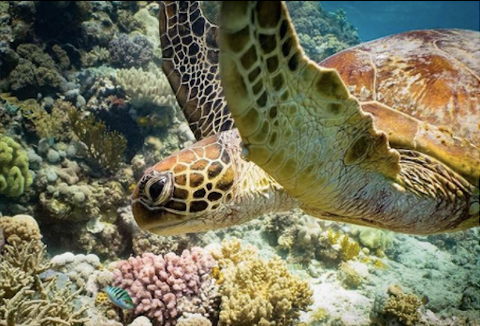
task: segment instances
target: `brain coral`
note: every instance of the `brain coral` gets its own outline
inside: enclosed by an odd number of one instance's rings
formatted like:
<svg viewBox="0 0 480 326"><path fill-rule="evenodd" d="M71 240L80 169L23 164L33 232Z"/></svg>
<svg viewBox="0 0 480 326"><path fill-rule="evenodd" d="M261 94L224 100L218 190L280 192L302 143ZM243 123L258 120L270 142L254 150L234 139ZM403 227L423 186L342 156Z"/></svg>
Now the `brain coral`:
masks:
<svg viewBox="0 0 480 326"><path fill-rule="evenodd" d="M249 325L276 326L286 326L293 325L301 310L305 310L312 302L312 292L307 282L301 280L297 277L288 272L286 264L278 257L266 262L259 258L254 247L241 248L240 240L236 239L229 242L224 242L222 249L223 258L219 260L221 271L218 281L221 285L220 290L222 297L220 319L219 325L245 326Z"/></svg>
<svg viewBox="0 0 480 326"><path fill-rule="evenodd" d="M212 256L202 248L194 247L189 251L185 249L180 257L171 252L163 256L146 253L138 257L134 257L118 262L114 271L114 286L119 286L127 290L135 305L134 316L145 315L154 321L154 325L171 326L177 324L177 320L184 312L195 313L199 312L208 316L209 312L218 309L214 305L217 296L215 280L209 275L216 263ZM199 311L191 311L193 306Z"/></svg>
<svg viewBox="0 0 480 326"><path fill-rule="evenodd" d="M42 246L41 240L42 236L38 224L34 218L28 215L17 215L13 217L3 216L5 217L0 217L0 227L3 231L6 244L10 244L11 245L16 244L21 248L34 239L36 241L35 248Z"/></svg>

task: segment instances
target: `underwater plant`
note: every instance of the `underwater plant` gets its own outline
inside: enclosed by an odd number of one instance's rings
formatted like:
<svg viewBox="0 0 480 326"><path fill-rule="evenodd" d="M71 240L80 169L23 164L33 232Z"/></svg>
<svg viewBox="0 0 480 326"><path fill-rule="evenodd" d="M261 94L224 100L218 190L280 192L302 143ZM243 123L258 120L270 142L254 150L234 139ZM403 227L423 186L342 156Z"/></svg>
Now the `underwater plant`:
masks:
<svg viewBox="0 0 480 326"><path fill-rule="evenodd" d="M105 173L114 173L120 166L123 160L124 152L127 146L127 142L124 136L119 131L108 131L104 122L96 120L92 115L84 116L81 111L71 106L67 112L72 131L77 138L86 145L87 152L90 158L100 166Z"/></svg>

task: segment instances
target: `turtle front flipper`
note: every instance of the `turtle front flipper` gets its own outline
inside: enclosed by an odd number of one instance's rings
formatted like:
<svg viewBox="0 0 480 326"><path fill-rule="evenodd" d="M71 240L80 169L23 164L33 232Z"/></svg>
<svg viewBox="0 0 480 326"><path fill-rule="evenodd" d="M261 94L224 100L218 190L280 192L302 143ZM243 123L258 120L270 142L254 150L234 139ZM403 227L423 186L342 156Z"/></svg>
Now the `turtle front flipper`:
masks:
<svg viewBox="0 0 480 326"><path fill-rule="evenodd" d="M278 181L295 197L301 198L304 203L318 203L320 195L328 202L329 192L336 192L328 187L333 178L342 178L354 165L377 171L387 178L395 179L400 170L398 153L390 149L385 134L374 130L371 116L361 111L358 101L351 96L336 70L322 68L307 58L301 48L284 4L276 1L262 2L226 2L222 8L221 43L221 59L222 81L229 106L248 152L247 158L258 164Z"/></svg>
<svg viewBox="0 0 480 326"><path fill-rule="evenodd" d="M211 23L204 17L198 1L162 1L160 11L160 37L162 49L163 69L192 130L195 136L199 140L211 135L233 128L233 121L226 105L219 80L218 61L219 50L217 40L217 26Z"/></svg>
<svg viewBox="0 0 480 326"><path fill-rule="evenodd" d="M220 29L220 62L221 78L225 96L244 144L246 157L260 166L285 188L288 193L299 200L305 210L315 216L409 233L425 234L459 229L472 226L472 221L478 221L478 190L454 172L442 170L437 162L419 153L402 153L402 161L398 151L390 148L386 135L374 128L371 115L362 111L360 104L349 92L336 70L323 68L307 58L300 46L285 5L279 1L240 2L223 2ZM423 175L432 182L426 185Z"/></svg>

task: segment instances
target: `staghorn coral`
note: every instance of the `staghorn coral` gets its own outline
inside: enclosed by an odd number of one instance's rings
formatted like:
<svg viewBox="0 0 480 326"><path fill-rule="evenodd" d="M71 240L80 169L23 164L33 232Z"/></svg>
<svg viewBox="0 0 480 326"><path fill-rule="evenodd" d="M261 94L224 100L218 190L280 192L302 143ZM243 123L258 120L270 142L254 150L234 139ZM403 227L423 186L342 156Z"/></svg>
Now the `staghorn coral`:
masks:
<svg viewBox="0 0 480 326"><path fill-rule="evenodd" d="M83 116L81 112L73 107L71 107L67 110L71 129L77 138L86 145L87 150L89 157L95 161L106 173L113 173L120 167L127 144L126 140L120 132L116 131L108 131L104 122L98 121L91 115Z"/></svg>
<svg viewBox="0 0 480 326"><path fill-rule="evenodd" d="M340 242L341 254L342 259L345 261L350 260L356 257L357 257L360 252L360 246L357 242L351 241L350 242L348 234L345 234Z"/></svg>
<svg viewBox="0 0 480 326"><path fill-rule="evenodd" d="M0 326L23 325L75 325L87 322L87 318L81 317L88 308L86 305L78 309L71 302L81 293L81 288L72 294L68 286L62 289L58 289L54 278L45 284L42 284L40 289L36 291L31 290L27 287L23 287L15 296L10 299L3 299L3 303L0 307Z"/></svg>
<svg viewBox="0 0 480 326"><path fill-rule="evenodd" d="M297 277L289 273L284 262L278 256L267 262L258 257L256 248L249 246L243 249L238 238L222 244L222 256L219 260L220 272L218 281L221 285L220 292L222 299L219 325L246 325L266 325L286 326L291 325L298 318L300 310L305 310L312 302L312 292L307 282L302 281Z"/></svg>
<svg viewBox="0 0 480 326"><path fill-rule="evenodd" d="M33 178L29 171L28 157L26 151L22 149L22 146L11 138L6 136L0 136L0 195L2 194L8 197L17 197L23 194L28 187L32 184Z"/></svg>
<svg viewBox="0 0 480 326"><path fill-rule="evenodd" d="M201 313L212 318L216 308L217 293L215 281L210 275L212 268L217 264L212 256L201 248L195 247L190 250L185 250L180 257L173 253L169 253L163 256L145 253L141 256L133 257L116 263L115 276L113 285L123 287L130 295L135 305L133 314L137 316L142 315L148 316L157 325L167 326L176 325L178 319L184 312L195 313ZM185 305L185 301L195 300L191 306ZM192 306L200 311L191 311ZM183 307L188 307L188 311L183 310Z"/></svg>
<svg viewBox="0 0 480 326"><path fill-rule="evenodd" d="M3 259L0 265L0 291L3 293L0 299L9 299L15 296L17 292L24 288L34 288L39 286L36 276L49 269L49 264L45 262L45 257L46 251L43 242L40 247L35 239L25 244L15 242L11 245L6 245L2 255Z"/></svg>
<svg viewBox="0 0 480 326"><path fill-rule="evenodd" d="M356 241L351 241L348 235L341 232L337 232L330 229L328 232L323 232L319 240L319 245L316 251L317 258L331 262L337 264L343 261L347 261L357 257L360 252L360 246Z"/></svg>

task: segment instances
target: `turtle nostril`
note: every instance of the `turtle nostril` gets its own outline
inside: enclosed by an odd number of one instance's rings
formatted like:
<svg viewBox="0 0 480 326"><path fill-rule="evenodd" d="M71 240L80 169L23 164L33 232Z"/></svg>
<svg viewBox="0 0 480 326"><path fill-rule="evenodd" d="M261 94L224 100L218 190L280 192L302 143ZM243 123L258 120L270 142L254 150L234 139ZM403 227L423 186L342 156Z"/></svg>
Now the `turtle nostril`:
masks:
<svg viewBox="0 0 480 326"><path fill-rule="evenodd" d="M153 201L156 201L159 197L161 194L164 188L165 182L164 180L159 180L151 185L149 189L150 195Z"/></svg>

